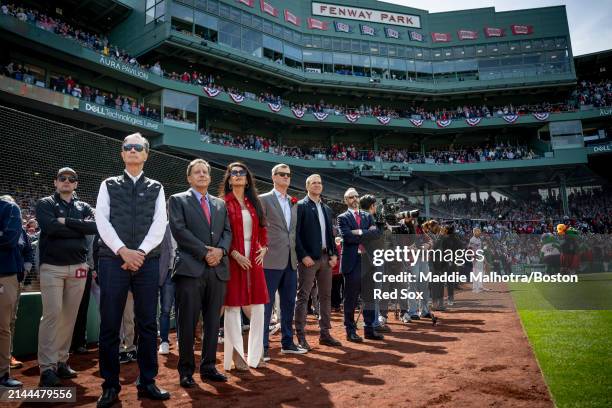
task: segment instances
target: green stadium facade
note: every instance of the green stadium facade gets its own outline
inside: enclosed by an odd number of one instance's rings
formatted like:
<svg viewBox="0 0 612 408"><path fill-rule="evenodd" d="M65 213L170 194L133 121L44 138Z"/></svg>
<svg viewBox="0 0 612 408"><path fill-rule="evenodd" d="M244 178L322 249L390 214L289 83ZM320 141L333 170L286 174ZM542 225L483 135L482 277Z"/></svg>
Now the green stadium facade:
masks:
<svg viewBox="0 0 612 408"><path fill-rule="evenodd" d="M136 130L149 137L157 151L172 155L174 160L204 157L219 168L235 159L245 160L264 181L274 163L287 162L295 171L294 187L301 188L306 175L316 171L324 176L328 197L339 199L349 185L392 198L416 199L430 215L433 197L455 193L494 192L513 198L527 197L540 189L565 187L606 184L605 160L609 159L610 145L588 146L593 141L608 140L612 122L612 108L583 107L579 110L489 117L478 120L431 120L335 114L317 116L296 107L259 101L256 96L267 91L295 104L320 102L355 107L364 104L400 109L410 106L424 106L432 110L468 105L513 105L565 101L581 77L580 65L591 78L593 65L610 66L610 53L573 58L566 11L564 6L502 12L489 8L438 13L375 1L245 0L108 0L87 2L58 1L42 6L37 2L23 2L24 7L37 8L89 32L107 35L111 44L137 58L141 65L159 62L166 72L214 72L220 85L245 92L240 94L178 81L113 57L114 47L105 55L70 37L46 30L38 23L0 14L0 35L3 41L2 64L17 63L29 68L36 78L26 81L0 76L0 99L17 121L20 117L12 109L116 139ZM308 160L207 143L202 130L262 136L288 146L355 144L374 150L397 148L424 153L448 145L515 143L527 146L537 154L536 159L455 164L333 161L321 156ZM136 115L49 89L52 81L60 75L76 77L81 85L131 97L161 112L160 119ZM42 126L21 135L53 143ZM169 166L167 179L174 181L185 169ZM20 153L4 139L3 150L14 155ZM33 173L53 174L53 169L28 168ZM166 117L169 112L180 115L180 119Z"/></svg>

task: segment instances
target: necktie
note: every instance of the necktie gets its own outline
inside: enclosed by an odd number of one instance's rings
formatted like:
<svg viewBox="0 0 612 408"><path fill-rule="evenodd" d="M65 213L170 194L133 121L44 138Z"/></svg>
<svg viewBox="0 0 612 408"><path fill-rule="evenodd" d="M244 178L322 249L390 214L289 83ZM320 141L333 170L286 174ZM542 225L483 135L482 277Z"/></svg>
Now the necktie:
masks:
<svg viewBox="0 0 612 408"><path fill-rule="evenodd" d="M360 212L354 212L355 216L356 222L359 228L360 228L361 222L361 217L359 213Z"/></svg>
<svg viewBox="0 0 612 408"><path fill-rule="evenodd" d="M211 222L211 219L210 210L206 201L206 200L205 196L202 196L200 203L206 218L210 226Z"/></svg>

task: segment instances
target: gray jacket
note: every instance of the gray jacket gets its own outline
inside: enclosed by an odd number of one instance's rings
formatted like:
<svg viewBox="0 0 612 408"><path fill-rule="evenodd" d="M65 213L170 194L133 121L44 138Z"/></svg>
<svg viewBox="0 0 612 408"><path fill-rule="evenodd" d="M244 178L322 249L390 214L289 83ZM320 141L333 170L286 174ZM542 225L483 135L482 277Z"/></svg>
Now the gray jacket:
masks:
<svg viewBox="0 0 612 408"><path fill-rule="evenodd" d="M268 251L264 259L264 269L272 269L285 270L290 256L292 269L296 270L298 262L295 246L296 235L297 205L290 203L291 211L290 229L287 229L286 221L281 207L273 190L259 196L265 215L267 221Z"/></svg>

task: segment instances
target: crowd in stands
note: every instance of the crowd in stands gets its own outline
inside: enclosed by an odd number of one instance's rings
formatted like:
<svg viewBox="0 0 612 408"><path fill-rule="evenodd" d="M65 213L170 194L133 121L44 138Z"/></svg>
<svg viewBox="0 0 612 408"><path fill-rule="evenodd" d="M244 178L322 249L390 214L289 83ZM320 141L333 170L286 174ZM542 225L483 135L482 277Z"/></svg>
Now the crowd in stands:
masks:
<svg viewBox="0 0 612 408"><path fill-rule="evenodd" d="M55 91L70 95L88 102L91 102L134 115L146 117L158 121L160 120L160 114L157 109L146 106L143 102L139 102L136 98L104 91L87 85L81 86L77 80L71 76L58 75L51 78L48 87ZM11 62L2 68L2 75L21 81L43 87L47 87L43 78L38 78L34 72L20 64Z"/></svg>
<svg viewBox="0 0 612 408"><path fill-rule="evenodd" d="M346 145L342 143L336 143L330 146L297 146L279 145L273 140L251 134L243 136L233 135L228 132L219 133L200 130L202 142L220 144L226 146L278 155L311 160L316 159L323 159L335 161L377 161L416 164L422 163L435 164L460 164L487 161L532 159L537 157L535 153L526 146L506 144L475 146L448 146L423 153L390 147L383 148L376 151L366 146Z"/></svg>
<svg viewBox="0 0 612 408"><path fill-rule="evenodd" d="M140 64L137 59L118 47L111 45L106 37L75 28L69 24L57 18L49 16L34 9L4 4L1 8L2 14L11 15L20 20L34 24L41 28L72 39L102 54L120 61L171 79L199 86L207 86L227 92L235 93L260 102L273 103L310 112L323 112L334 115L355 114L362 116L385 116L393 118L410 118L428 120L458 120L470 118L493 118L511 114L524 115L534 113L573 111L587 105L599 107L612 105L612 80L597 83L581 81L565 102L547 102L535 104L505 105L460 105L456 107L438 108L433 109L415 105L398 108L363 104L351 106L347 105L343 106L326 102L322 99L317 103L299 103L286 100L269 92L263 92L258 95L247 91L219 85L220 76L210 73L202 73L196 70L180 72L164 70L158 60L152 65Z"/></svg>

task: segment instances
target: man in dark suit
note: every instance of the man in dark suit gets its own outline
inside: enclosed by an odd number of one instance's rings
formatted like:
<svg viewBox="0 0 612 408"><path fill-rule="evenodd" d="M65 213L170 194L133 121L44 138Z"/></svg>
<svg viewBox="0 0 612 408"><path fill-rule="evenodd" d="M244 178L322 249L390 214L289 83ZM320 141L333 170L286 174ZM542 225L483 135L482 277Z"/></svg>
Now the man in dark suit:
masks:
<svg viewBox="0 0 612 408"><path fill-rule="evenodd" d="M347 334L347 341L362 343L363 339L357 333L357 328L354 316L358 298L361 290L361 258L365 251L363 243L374 235L380 235L380 231L376 227L373 217L369 213L359 210L359 196L355 188L349 188L343 196L348 208L347 211L338 216L338 225L343 241L343 249L341 263L341 270L345 279L344 294L344 322ZM380 340L384 337L374 330L375 310L371 307L362 307L365 324L364 332L366 339Z"/></svg>
<svg viewBox="0 0 612 408"><path fill-rule="evenodd" d="M316 278L319 295L320 309L319 325L320 329L319 344L331 346L341 346L340 342L333 338L330 333L331 325L331 295L332 269L337 263L337 252L334 240L332 224L332 210L320 200L323 188L321 177L317 174L312 174L306 180L306 188L308 195L297 203L296 246L296 252L299 260L298 271L298 289L295 313L295 325L299 346L307 350L311 349L305 338L305 329L308 300Z"/></svg>
<svg viewBox="0 0 612 408"><path fill-rule="evenodd" d="M201 378L213 381L227 381L226 376L218 372L215 367L220 315L225 295L226 283L229 279L227 255L231 242L231 230L224 201L209 194L207 190L211 180L209 163L201 159L191 161L187 169L187 178L191 188L185 192L172 195L169 201L170 227L178 248L178 258L173 276L175 291L179 345L179 358L178 369L180 376L180 385L185 388L194 387L193 373L195 369L193 346L196 326L201 312L203 317L202 359L200 365Z"/></svg>

